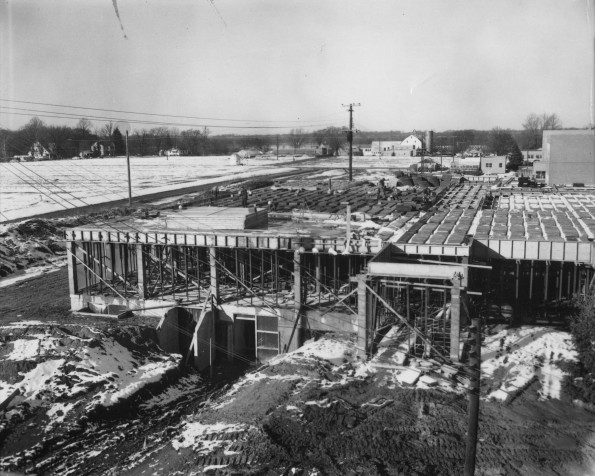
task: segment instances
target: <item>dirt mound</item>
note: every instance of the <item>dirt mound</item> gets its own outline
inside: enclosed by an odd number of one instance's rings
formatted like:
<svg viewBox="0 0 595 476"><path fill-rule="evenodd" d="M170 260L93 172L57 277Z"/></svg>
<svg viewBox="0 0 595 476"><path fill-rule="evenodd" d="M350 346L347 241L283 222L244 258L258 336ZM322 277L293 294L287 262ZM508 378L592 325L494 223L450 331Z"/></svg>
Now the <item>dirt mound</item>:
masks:
<svg viewBox="0 0 595 476"><path fill-rule="evenodd" d="M122 411L129 411L130 403L141 397L150 396L149 391L160 391L169 380L177 378L180 360L179 355L165 355L154 342L154 329L131 327L98 329L86 326L49 324L27 322L1 327L0 334L3 344L0 356L0 409L4 410L0 420L0 470L29 469L32 462L37 461L36 470L52 468L55 463L52 459L39 462L48 451L56 446L56 442L70 438L95 421L101 421Z"/></svg>

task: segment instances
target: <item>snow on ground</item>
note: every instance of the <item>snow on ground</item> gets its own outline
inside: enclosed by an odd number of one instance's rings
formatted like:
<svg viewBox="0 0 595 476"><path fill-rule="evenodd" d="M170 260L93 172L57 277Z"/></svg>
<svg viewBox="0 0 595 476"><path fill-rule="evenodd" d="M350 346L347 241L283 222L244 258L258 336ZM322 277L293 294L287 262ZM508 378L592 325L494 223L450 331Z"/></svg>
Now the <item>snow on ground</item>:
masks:
<svg viewBox="0 0 595 476"><path fill-rule="evenodd" d="M127 182L126 159L122 157L112 158L80 160L67 160L3 164L0 176L0 220L17 219L43 213L127 198ZM287 172L294 169L284 165L293 164L293 159L282 160L268 159L251 159L246 166L231 165L225 157L131 157L131 175L133 196L173 190L180 188L246 178L261 174Z"/></svg>
<svg viewBox="0 0 595 476"><path fill-rule="evenodd" d="M285 361L294 359L294 357L305 357L325 360L335 365L340 365L349 361L354 361L357 353L354 345L350 342L331 339L320 339L316 341L312 340L306 341L302 346L294 351L287 354L283 354L275 358L268 363L274 365Z"/></svg>
<svg viewBox="0 0 595 476"><path fill-rule="evenodd" d="M181 448L186 448L191 447L200 454L203 453L209 453L222 446L227 440L222 439L214 440L207 439L209 435L231 433L244 432L251 428L249 425L243 425L226 423L204 424L197 422L188 422L179 437L172 441L172 445L177 451Z"/></svg>
<svg viewBox="0 0 595 476"><path fill-rule="evenodd" d="M525 326L520 328L508 328L498 329L497 333L486 337L482 351L482 376L491 379L499 385L497 389L490 392L486 397L504 401L526 387L530 382L537 378L541 384L540 399L555 398L560 399L563 378L566 375L559 365L559 361L575 361L577 356L571 337L568 332L546 327Z"/></svg>
<svg viewBox="0 0 595 476"><path fill-rule="evenodd" d="M67 265L66 257L62 256L48 264L29 267L22 271L18 271L14 274L0 279L0 288L10 286L33 278L45 274L58 271L63 267Z"/></svg>
<svg viewBox="0 0 595 476"><path fill-rule="evenodd" d="M18 388L18 393L8 404L8 409L23 405L48 407L47 414L51 424L59 424L75 405L69 400L85 398L85 410L90 411L98 406L109 407L133 395L148 384L160 381L166 374L178 368L181 355L162 355L148 349L143 353L126 347L118 340L96 330L82 328L83 337L77 336L75 329L64 330L49 326L32 327L32 321L18 325L2 327L5 342L0 360L0 367L9 362L27 362L29 370L13 377L17 382L0 381L0 403L5 402ZM16 332L20 330L18 337L11 333L12 328Z"/></svg>

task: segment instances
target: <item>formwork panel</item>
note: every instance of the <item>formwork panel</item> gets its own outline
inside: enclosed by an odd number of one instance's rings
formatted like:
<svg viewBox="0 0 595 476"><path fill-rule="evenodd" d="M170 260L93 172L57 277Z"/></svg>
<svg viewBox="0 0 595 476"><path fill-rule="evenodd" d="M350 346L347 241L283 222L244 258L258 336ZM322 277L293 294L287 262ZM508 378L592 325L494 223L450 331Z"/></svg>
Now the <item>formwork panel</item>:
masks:
<svg viewBox="0 0 595 476"><path fill-rule="evenodd" d="M516 240L512 242L512 258L517 259L525 259L526 257L525 247L526 241Z"/></svg>
<svg viewBox="0 0 595 476"><path fill-rule="evenodd" d="M215 245L220 247L224 247L227 246L227 241L226 236L215 236Z"/></svg>
<svg viewBox="0 0 595 476"><path fill-rule="evenodd" d="M204 235L195 235L196 243L197 246L206 246L207 244L206 236Z"/></svg>
<svg viewBox="0 0 595 476"><path fill-rule="evenodd" d="M525 258L534 260L539 258L539 242L535 242L530 241L526 242L525 251Z"/></svg>
<svg viewBox="0 0 595 476"><path fill-rule="evenodd" d="M238 236L237 239L237 246L241 248L247 248L248 246L248 241L247 237L243 236Z"/></svg>
<svg viewBox="0 0 595 476"><path fill-rule="evenodd" d="M565 261L577 261L578 257L578 242L566 242L565 245Z"/></svg>
<svg viewBox="0 0 595 476"><path fill-rule="evenodd" d="M466 247L460 246L462 247L456 247L456 255L459 256L469 256L469 247L465 246Z"/></svg>
<svg viewBox="0 0 595 476"><path fill-rule="evenodd" d="M216 244L216 236L210 235L205 235L206 245L207 246L215 246Z"/></svg>
<svg viewBox="0 0 595 476"><path fill-rule="evenodd" d="M444 246L442 252L443 250L442 254L452 256L456 255L457 251L457 248L453 246Z"/></svg>
<svg viewBox="0 0 595 476"><path fill-rule="evenodd" d="M418 253L422 255L429 254L431 254L430 249L431 251L431 247L429 246L422 245L418 246Z"/></svg>
<svg viewBox="0 0 595 476"><path fill-rule="evenodd" d="M539 242L539 259L542 260L550 260L551 258L551 242L543 241L544 242Z"/></svg>
<svg viewBox="0 0 595 476"><path fill-rule="evenodd" d="M504 240L500 242L500 247L499 254L500 254L504 257L510 259L512 256L512 249L513 241Z"/></svg>
<svg viewBox="0 0 595 476"><path fill-rule="evenodd" d="M551 245L552 249L551 254L551 259L557 261L564 261L565 257L565 251L564 247L565 243L563 242L552 242Z"/></svg>
<svg viewBox="0 0 595 476"><path fill-rule="evenodd" d="M590 242L588 243L579 243L578 246L578 261L584 262L587 263L591 262L592 250L592 243Z"/></svg>
<svg viewBox="0 0 595 476"><path fill-rule="evenodd" d="M249 247L252 248L257 249L259 248L258 241L258 237L254 236L249 236L248 239Z"/></svg>

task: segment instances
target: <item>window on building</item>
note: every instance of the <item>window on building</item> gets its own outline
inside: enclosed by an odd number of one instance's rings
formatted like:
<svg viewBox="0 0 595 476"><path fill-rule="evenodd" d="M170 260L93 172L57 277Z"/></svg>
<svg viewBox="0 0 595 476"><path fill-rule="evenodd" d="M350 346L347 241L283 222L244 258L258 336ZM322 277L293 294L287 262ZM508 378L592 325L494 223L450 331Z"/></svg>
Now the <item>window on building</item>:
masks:
<svg viewBox="0 0 595 476"><path fill-rule="evenodd" d="M503 166L503 164L501 163L499 163L499 168L502 168Z"/></svg>
<svg viewBox="0 0 595 476"><path fill-rule="evenodd" d="M545 171L536 171L536 178L539 179L545 179Z"/></svg>
<svg viewBox="0 0 595 476"><path fill-rule="evenodd" d="M492 163L487 163L485 164L486 168L490 168L492 167Z"/></svg>

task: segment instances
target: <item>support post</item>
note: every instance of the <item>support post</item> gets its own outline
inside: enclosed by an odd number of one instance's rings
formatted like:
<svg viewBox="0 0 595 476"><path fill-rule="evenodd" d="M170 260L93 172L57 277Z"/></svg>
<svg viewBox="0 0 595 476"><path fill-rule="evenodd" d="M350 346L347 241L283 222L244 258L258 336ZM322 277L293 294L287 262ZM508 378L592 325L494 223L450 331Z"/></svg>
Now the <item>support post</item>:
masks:
<svg viewBox="0 0 595 476"><path fill-rule="evenodd" d="M68 252L68 271L69 291L70 295L78 294L78 275L77 268L76 251L77 247L75 241L70 241L67 246Z"/></svg>
<svg viewBox="0 0 595 476"><path fill-rule="evenodd" d="M294 288L294 323L291 334L285 347L285 352L289 352L291 350L291 346L295 332L300 320L302 303L301 274L301 255L297 249L294 253L293 290Z"/></svg>
<svg viewBox="0 0 595 476"><path fill-rule="evenodd" d="M146 283L147 277L146 269L145 250L143 244L137 244L136 247L137 269L138 288L139 296L139 300L146 300L147 296L147 287Z"/></svg>
<svg viewBox="0 0 595 476"><path fill-rule="evenodd" d="M460 285L461 278L456 274L453 278L453 286L451 292L451 318L450 341L450 358L455 362L459 362L460 338L460 310L461 306Z"/></svg>
<svg viewBox="0 0 595 476"><path fill-rule="evenodd" d="M210 269L210 289L211 295L215 302L217 303L219 299L219 285L217 265L217 248L213 247L209 247Z"/></svg>
<svg viewBox="0 0 595 476"><path fill-rule="evenodd" d="M350 227L351 215L351 208L349 202L341 202L341 204L346 206L346 249L349 253L350 249L350 245L351 231Z"/></svg>
<svg viewBox="0 0 595 476"><path fill-rule="evenodd" d="M368 350L368 337L367 310L367 300L366 275L361 275L357 277L358 287L358 305L357 328L357 342L356 347L359 352L364 352L364 357Z"/></svg>
<svg viewBox="0 0 595 476"><path fill-rule="evenodd" d="M531 260L530 282L529 287L529 299L531 302L533 295L533 288L534 268L534 260Z"/></svg>

